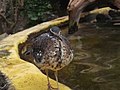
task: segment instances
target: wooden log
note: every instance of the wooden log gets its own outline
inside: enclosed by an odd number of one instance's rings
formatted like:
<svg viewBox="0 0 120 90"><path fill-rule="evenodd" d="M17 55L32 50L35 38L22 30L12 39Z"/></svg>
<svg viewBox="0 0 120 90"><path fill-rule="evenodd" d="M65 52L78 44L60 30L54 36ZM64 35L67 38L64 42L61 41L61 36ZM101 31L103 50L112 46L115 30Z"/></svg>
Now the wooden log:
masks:
<svg viewBox="0 0 120 90"><path fill-rule="evenodd" d="M114 10L109 7L103 7L105 8L101 8L97 9L84 13L83 12L81 16L82 18L90 14L97 14L95 15L99 14L102 14L107 15L108 14L110 10Z"/></svg>

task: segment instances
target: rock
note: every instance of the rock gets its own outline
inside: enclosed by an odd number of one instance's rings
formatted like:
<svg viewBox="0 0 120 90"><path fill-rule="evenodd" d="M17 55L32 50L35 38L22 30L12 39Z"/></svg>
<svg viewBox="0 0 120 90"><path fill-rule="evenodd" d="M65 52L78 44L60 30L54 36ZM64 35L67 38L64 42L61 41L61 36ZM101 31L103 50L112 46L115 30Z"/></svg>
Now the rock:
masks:
<svg viewBox="0 0 120 90"><path fill-rule="evenodd" d="M20 32L9 36L5 38L0 41L0 53L1 51L0 60L0 71L6 75L11 82L15 89L16 90L47 90L48 86L47 85L47 79L46 75L44 75L34 64L27 62L29 61L24 61L24 60L20 58L19 53L19 48L18 50L19 44L20 44L25 42L31 34L39 33L39 32L48 28L49 27L56 25L60 25L62 23L66 22L68 19L68 17L63 17L47 22L43 23L39 25L37 25L33 27ZM70 88L62 84L58 84L60 85L60 90L71 90ZM50 81L53 87L57 87L56 83L57 82L52 79L50 79Z"/></svg>
<svg viewBox="0 0 120 90"><path fill-rule="evenodd" d="M4 33L0 35L0 40L1 40L8 36L8 34L6 33Z"/></svg>

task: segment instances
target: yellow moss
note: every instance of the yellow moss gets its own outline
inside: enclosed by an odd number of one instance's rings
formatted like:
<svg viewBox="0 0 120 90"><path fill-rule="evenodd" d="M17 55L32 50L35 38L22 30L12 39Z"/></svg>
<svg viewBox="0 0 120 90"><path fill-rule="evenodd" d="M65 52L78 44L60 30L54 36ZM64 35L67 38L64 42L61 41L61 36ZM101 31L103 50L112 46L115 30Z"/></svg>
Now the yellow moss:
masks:
<svg viewBox="0 0 120 90"><path fill-rule="evenodd" d="M91 11L82 13L80 16L83 18L88 15L91 14L101 14L108 15L109 11L114 9L110 8L111 7L104 7L102 8L96 9Z"/></svg>
<svg viewBox="0 0 120 90"><path fill-rule="evenodd" d="M42 30L46 29L51 26L58 25L67 21L68 19L68 17L63 17L47 22L41 24L25 30L21 32L17 33L13 35L11 35L1 41L0 42L0 71L2 71L11 81L16 90L47 90L47 80L46 75L45 75L34 65L21 59L20 58L18 54L18 45L21 43L25 42L30 34L36 32L38 32ZM60 85L60 90L70 90L70 88L62 84L58 84ZM54 80L50 79L51 84L55 87L57 87L56 82Z"/></svg>
<svg viewBox="0 0 120 90"><path fill-rule="evenodd" d="M108 14L109 11L112 10L110 7L106 7L98 9L97 9L90 11L90 14Z"/></svg>

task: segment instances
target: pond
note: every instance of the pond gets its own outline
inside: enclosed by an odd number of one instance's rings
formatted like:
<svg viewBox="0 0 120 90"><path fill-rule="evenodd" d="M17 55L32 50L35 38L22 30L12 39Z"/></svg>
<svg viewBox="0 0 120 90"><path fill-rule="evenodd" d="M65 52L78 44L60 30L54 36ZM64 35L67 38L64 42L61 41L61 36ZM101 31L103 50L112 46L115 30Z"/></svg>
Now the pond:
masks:
<svg viewBox="0 0 120 90"><path fill-rule="evenodd" d="M59 73L59 82L63 83L68 86L72 88L72 90L120 90L120 28L100 28L96 28L96 26L86 25L84 25L79 29L80 30L71 36L68 36L69 41L70 40L72 47L74 51L74 58L72 62L66 67L62 69Z"/></svg>

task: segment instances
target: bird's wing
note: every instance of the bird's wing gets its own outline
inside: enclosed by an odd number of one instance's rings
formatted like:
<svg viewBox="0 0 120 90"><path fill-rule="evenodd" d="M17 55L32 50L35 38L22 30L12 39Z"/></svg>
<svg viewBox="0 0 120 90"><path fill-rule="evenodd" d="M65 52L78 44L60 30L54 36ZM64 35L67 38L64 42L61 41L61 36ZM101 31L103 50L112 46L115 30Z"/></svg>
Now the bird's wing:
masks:
<svg viewBox="0 0 120 90"><path fill-rule="evenodd" d="M49 40L49 39L48 35L49 36L46 32L45 34L43 34L33 39L35 40L32 41L33 43L32 47L33 51L33 57L35 58L36 62L39 62L37 63L41 62L43 55L45 51L45 49L47 46L47 40Z"/></svg>
<svg viewBox="0 0 120 90"><path fill-rule="evenodd" d="M62 40L66 47L70 50L72 50L70 43L66 37L62 36L61 35Z"/></svg>
<svg viewBox="0 0 120 90"><path fill-rule="evenodd" d="M57 38L54 37L49 35L50 34L44 33L46 34L43 34L35 38L33 45L33 54L35 58L36 61L41 62L41 60L44 60L42 59L47 60L48 60L48 61L54 58L55 60L55 56L57 59L59 55L60 56L59 42L58 42Z"/></svg>

